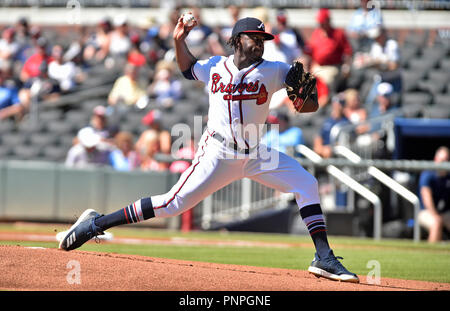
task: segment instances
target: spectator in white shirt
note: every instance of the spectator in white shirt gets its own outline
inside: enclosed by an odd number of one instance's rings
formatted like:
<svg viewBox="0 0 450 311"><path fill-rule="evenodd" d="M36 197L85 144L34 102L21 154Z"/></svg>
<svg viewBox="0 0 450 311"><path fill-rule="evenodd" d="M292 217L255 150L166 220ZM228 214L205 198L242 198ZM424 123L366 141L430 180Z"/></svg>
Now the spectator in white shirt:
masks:
<svg viewBox="0 0 450 311"><path fill-rule="evenodd" d="M85 127L78 132L77 139L78 143L71 147L67 155L65 163L66 167L78 168L82 168L96 166L111 166L110 154L113 149L113 147L101 141L101 136L95 132L92 127Z"/></svg>
<svg viewBox="0 0 450 311"><path fill-rule="evenodd" d="M55 45L52 49L52 53L51 55L53 60L50 63L48 67L48 74L49 78L56 80L58 82L60 90L63 92L68 92L72 90L76 85L76 80L77 70L76 66L72 61L63 61L63 48L59 45Z"/></svg>
<svg viewBox="0 0 450 311"><path fill-rule="evenodd" d="M0 41L0 64L2 69L5 65L10 65L19 49L19 45L14 39L15 35L15 31L14 28L6 28L2 33L2 38Z"/></svg>
<svg viewBox="0 0 450 311"><path fill-rule="evenodd" d="M401 91L401 76L399 68L400 53L398 44L396 40L388 38L386 28L377 28L369 32L370 36L376 40L373 43L369 52L356 56L354 64L355 68L373 68L373 75L378 75L380 79L375 79L372 87L366 98L366 104L370 104L376 98L376 90L380 82L389 82L393 87L393 92L397 93Z"/></svg>
<svg viewBox="0 0 450 311"><path fill-rule="evenodd" d="M389 70L395 70L398 68L399 56L399 47L397 41L393 39L389 39L385 28L377 28L370 32L375 39L375 41L372 45L369 53L371 65L375 66L379 69L384 71Z"/></svg>
<svg viewBox="0 0 450 311"><path fill-rule="evenodd" d="M383 22L381 13L380 8L376 7L376 1L370 2L368 0L360 0L360 8L355 11L353 15L347 28L348 37L352 43L353 47L355 51L367 51L373 41L370 37L369 32L381 26Z"/></svg>
<svg viewBox="0 0 450 311"><path fill-rule="evenodd" d="M129 31L127 18L124 14L120 14L113 19L114 29L110 34L109 48L109 52L110 56L115 57L126 57L127 53L131 49L132 45L131 41L129 37Z"/></svg>
<svg viewBox="0 0 450 311"><path fill-rule="evenodd" d="M276 19L277 20L276 27L274 27L273 32L275 35L275 39L278 43L278 47L285 56L287 63L291 63L302 55L302 48L304 45L304 41L300 33L294 28L288 25L288 19L286 11L278 11Z"/></svg>

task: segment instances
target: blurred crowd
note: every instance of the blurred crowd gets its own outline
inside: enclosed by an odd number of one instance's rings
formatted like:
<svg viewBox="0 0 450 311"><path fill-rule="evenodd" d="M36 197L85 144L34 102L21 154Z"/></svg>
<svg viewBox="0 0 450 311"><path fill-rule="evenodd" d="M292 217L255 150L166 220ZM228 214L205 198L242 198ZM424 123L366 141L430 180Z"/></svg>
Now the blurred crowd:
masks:
<svg viewBox="0 0 450 311"><path fill-rule="evenodd" d="M74 145L67 155L67 165L79 166L91 163L109 165L121 170L128 169L170 170L169 165L157 162L152 155L160 152L170 154L171 137L167 129L162 129L158 117L161 112L172 106L189 91L184 88L174 60L172 33L179 17L183 12L181 8L175 8L170 13L167 23L158 24L151 17L132 28L126 14L103 19L93 28L81 27L77 38L64 46L47 38L44 31L37 26L31 26L26 18L19 19L16 24L2 30L2 38L0 42L0 119L13 118L19 122L30 110L30 106L37 101L51 100L74 91L86 80L90 68L101 66L107 69L121 68L122 74L115 81L108 95L106 105L95 107L88 130L83 128L74 140ZM275 22L269 19L268 9L254 8L254 15L265 23L267 30L275 35L275 40L266 42L264 58L292 63L296 59L300 59L305 65L306 70L313 72L317 78L320 108L327 117L313 142L313 149L323 157L331 157L329 130L338 123L358 123L396 108L390 97L401 89L398 71L399 51L396 41L387 37L380 11L376 9L368 9L367 0L361 0L360 8L355 11L346 29L334 28L331 10L321 8L315 17L318 25L307 39L300 29L290 26L287 11L277 10ZM230 6L228 10L230 15L229 24L211 27L203 22L201 8L190 8L199 23L186 38L193 55L200 59L215 55L228 55L233 52L227 44L234 23L242 17L240 7ZM271 102L272 114L267 122L281 125L281 136L295 136L291 139L280 140L282 150L303 142L301 129L297 127L293 130L289 120L292 110L284 90L280 90ZM120 131L120 124L112 124L111 116L123 111L121 107L132 107L145 108L150 102L159 107L142 116L141 124L150 127L135 138L131 133ZM380 128L357 127L357 135L367 134L366 141L381 139ZM375 77L368 93L364 100L359 93L363 77L369 73ZM143 71L147 75L144 84L139 78ZM264 141L270 145L269 132Z"/></svg>
<svg viewBox="0 0 450 311"><path fill-rule="evenodd" d="M104 18L93 27L78 26L74 39L61 42L47 35L46 30L31 24L26 18L21 18L14 24L1 29L0 50L0 121L8 119L19 123L27 119L33 106L44 101L51 101L75 92L87 82L93 69L98 68L111 73L118 69L120 73L115 80L103 105L96 105L93 109L88 124L80 124L64 163L69 167L108 166L120 171L147 170L180 173L188 168L196 150L195 140L191 135L174 152L170 130L163 122L163 116L190 92L191 84L185 84L176 66L172 35L175 25L185 9L173 8L166 23L159 24L152 18L130 25L129 17L122 15ZM265 22L266 30L274 34L275 40L265 42L264 59L290 63L299 58L307 70L316 75L320 109L309 118L321 117L309 145L316 153L325 158L333 157L333 129L354 125L354 143L363 146L385 146L386 132L381 123L364 124L364 121L396 111L399 107L399 95L402 91L399 43L388 36L380 10L368 4L369 0L361 0L346 28L336 28L333 23L333 11L326 9L318 10L315 17L316 27L308 33L291 25L288 12L278 9L274 20L270 19L267 8L254 8L253 16ZM229 55L233 52L227 44L234 23L243 16L239 7L229 6L229 23L212 27L203 22L201 8L189 8L199 23L187 37L187 44L195 57L202 59L215 55ZM302 125L292 121L297 118L284 89L274 95L270 104L271 111L266 124L278 124L278 132L269 130L262 140L271 147L275 135L279 135L275 147L287 153L299 144L308 144L309 134L303 133ZM127 113L131 106L142 112L138 120L143 130L137 135L121 127L120 116ZM157 155L175 156L175 161L160 161ZM382 149L375 157L387 157L386 148ZM440 228L438 219L430 218L429 222Z"/></svg>

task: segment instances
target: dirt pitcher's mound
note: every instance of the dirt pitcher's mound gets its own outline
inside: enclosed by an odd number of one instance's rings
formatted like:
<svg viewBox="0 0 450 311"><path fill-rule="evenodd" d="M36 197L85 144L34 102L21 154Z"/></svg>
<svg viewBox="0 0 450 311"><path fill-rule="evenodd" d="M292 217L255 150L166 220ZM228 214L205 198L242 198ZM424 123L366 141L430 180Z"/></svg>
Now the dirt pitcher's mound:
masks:
<svg viewBox="0 0 450 311"><path fill-rule="evenodd" d="M0 290L99 290L166 291L275 291L344 290L348 291L397 290L450 290L450 284L387 279L382 279L380 285L367 284L365 277L360 277L362 284L341 283L317 278L304 271L219 264L186 261L138 256L76 251L68 252L55 249L34 248L15 246L0 246Z"/></svg>

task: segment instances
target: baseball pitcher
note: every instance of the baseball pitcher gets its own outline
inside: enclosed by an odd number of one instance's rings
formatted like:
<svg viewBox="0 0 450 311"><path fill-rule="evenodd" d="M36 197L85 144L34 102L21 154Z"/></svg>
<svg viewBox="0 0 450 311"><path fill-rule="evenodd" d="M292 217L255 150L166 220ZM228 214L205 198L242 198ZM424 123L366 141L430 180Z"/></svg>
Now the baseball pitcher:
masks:
<svg viewBox="0 0 450 311"><path fill-rule="evenodd" d="M164 194L143 198L109 215L101 215L91 209L85 211L61 241L59 247L65 250L74 250L109 228L123 224L140 222L155 217L169 217L178 215L193 207L209 195L236 180L248 178L282 192L294 194L302 218L308 229L316 249L315 257L308 270L316 276L347 282L359 282L358 277L345 268L331 250L327 239L326 226L321 209L317 180L294 159L285 154L259 144L260 132L268 116L270 99L275 91L285 88L296 110L301 113L318 110L316 83L315 78L309 73L304 71L301 63L296 61L292 64L268 61L262 58L265 40L271 40L275 37L266 31L263 23L255 18L243 18L235 23L229 43L235 51L230 57L216 56L203 60L197 60L191 53L184 39L197 24L196 20L180 18L173 34L177 63L185 78L200 81L206 84L209 91L209 107L207 127L200 140L197 153L190 168L186 170L170 191ZM257 131L249 131L249 127ZM270 161L276 156L276 161Z"/></svg>

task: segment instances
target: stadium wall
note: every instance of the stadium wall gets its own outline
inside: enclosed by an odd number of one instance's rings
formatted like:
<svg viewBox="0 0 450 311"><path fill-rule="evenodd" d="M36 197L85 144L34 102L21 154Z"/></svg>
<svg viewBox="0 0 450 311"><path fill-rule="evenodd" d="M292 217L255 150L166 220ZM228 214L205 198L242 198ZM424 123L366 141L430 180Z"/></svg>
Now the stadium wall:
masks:
<svg viewBox="0 0 450 311"><path fill-rule="evenodd" d="M27 17L32 24L49 25L92 25L97 23L105 16L113 17L120 14L124 14L128 16L130 23L135 26L146 24L151 20L158 24L168 21L170 9L166 8L150 8L146 9L140 8L114 8L110 7L100 8L50 8L30 7L28 8L2 8L0 11L0 24L10 24L14 23L21 17ZM382 10L384 22L387 28L425 29L442 28L450 28L450 19L448 19L448 11L441 10L437 11L402 10ZM289 23L293 26L310 28L316 26L315 16L318 9L287 9ZM223 8L202 8L202 20L207 24L212 26L229 24L230 18L228 10ZM354 10L333 9L332 14L333 24L338 27L346 27ZM276 9L268 9L269 21L274 22L276 14ZM242 9L242 16L253 16L254 8Z"/></svg>
<svg viewBox="0 0 450 311"><path fill-rule="evenodd" d="M177 180L178 176L167 172L118 172L109 168L71 169L57 163L22 161L0 161L0 220L21 220L55 222L70 222L86 209L92 208L104 214L113 212L140 198L156 194L167 192ZM151 223L152 226L161 227L170 227L171 223L165 219L159 219Z"/></svg>

